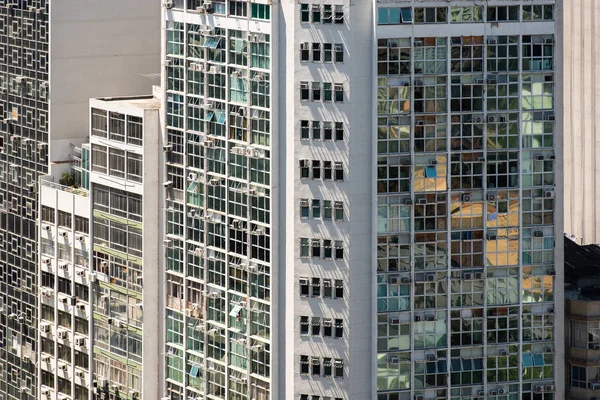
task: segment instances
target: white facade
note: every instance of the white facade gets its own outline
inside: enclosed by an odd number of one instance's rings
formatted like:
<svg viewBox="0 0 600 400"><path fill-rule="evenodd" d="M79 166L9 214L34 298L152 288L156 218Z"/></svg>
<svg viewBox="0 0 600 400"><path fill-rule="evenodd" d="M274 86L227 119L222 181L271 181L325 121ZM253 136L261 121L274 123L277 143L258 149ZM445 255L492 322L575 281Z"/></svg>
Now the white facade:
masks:
<svg viewBox="0 0 600 400"><path fill-rule="evenodd" d="M159 253L162 244L159 239L158 218L160 214L160 185L158 160L160 131L159 118L160 99L152 96L91 99L89 105L92 118L90 125L90 143L91 155L90 182L92 217L92 240L95 253L92 267L97 276L98 286L93 287L95 311L92 330L107 330L127 338L113 349L107 349L107 343L94 343L104 361L117 362L127 366L126 371L119 371L111 365L109 369L94 370L96 394L111 393L132 399L154 399L159 389L159 349L161 325L159 292L161 287ZM97 366L99 355L94 355L93 361ZM126 232L127 237L119 237L119 231Z"/></svg>
<svg viewBox="0 0 600 400"><path fill-rule="evenodd" d="M38 230L40 246L39 261L40 268L38 276L39 286L38 301L39 319L37 343L37 352L30 356L31 362L37 365L37 376L40 377L38 391L42 399L60 399L59 393L72 393L74 398L87 395L92 386L92 382L90 378L91 338L89 334L91 328L90 285L90 276L89 259L91 242L89 238L89 221L90 217L89 194L86 189L67 187L58 183L58 177L46 176L41 178L40 193L40 202ZM64 173L69 168L63 168Z"/></svg>

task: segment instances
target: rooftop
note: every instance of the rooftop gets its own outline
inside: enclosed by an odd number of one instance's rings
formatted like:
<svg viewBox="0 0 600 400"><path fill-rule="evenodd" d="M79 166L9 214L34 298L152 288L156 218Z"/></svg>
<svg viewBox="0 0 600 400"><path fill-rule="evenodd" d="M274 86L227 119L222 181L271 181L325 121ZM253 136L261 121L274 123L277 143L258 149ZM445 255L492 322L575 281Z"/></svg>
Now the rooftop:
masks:
<svg viewBox="0 0 600 400"><path fill-rule="evenodd" d="M96 100L102 101L106 102L117 103L124 105L133 106L142 109L159 109L161 104L160 99L157 98L151 95L145 96L138 96L116 97L111 97L97 98Z"/></svg>
<svg viewBox="0 0 600 400"><path fill-rule="evenodd" d="M586 245L582 246L576 243L567 237L564 237L564 248L565 298L575 300L596 301L600 300L600 246L596 245Z"/></svg>

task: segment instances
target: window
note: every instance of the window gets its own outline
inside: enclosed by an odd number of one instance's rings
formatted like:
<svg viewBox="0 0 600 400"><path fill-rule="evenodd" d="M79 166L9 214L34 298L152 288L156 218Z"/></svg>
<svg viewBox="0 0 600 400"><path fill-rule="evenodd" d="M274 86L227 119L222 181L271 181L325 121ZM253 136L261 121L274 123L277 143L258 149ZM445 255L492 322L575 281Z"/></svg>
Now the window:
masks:
<svg viewBox="0 0 600 400"><path fill-rule="evenodd" d="M332 337L332 319L330 318L323 318L322 327L323 325L323 337Z"/></svg>
<svg viewBox="0 0 600 400"><path fill-rule="evenodd" d="M335 5L334 23L337 24L343 24L344 22L344 17L343 6L341 5Z"/></svg>
<svg viewBox="0 0 600 400"><path fill-rule="evenodd" d="M89 233L89 220L86 218L78 216L75 216L75 231L80 232L87 234Z"/></svg>
<svg viewBox="0 0 600 400"><path fill-rule="evenodd" d="M519 8L518 4L517 6L487 6L487 22L507 22L511 21L518 22L519 20Z"/></svg>
<svg viewBox="0 0 600 400"><path fill-rule="evenodd" d="M335 241L335 251L334 255L335 259L342 259L344 258L343 241Z"/></svg>
<svg viewBox="0 0 600 400"><path fill-rule="evenodd" d="M341 280L336 280L334 281L335 287L335 298L339 299L343 298L343 281Z"/></svg>
<svg viewBox="0 0 600 400"><path fill-rule="evenodd" d="M304 297L308 297L309 295L310 290L309 289L309 283L308 278L300 278L299 282L300 288L300 296Z"/></svg>
<svg viewBox="0 0 600 400"><path fill-rule="evenodd" d="M301 23L306 23L310 22L310 14L309 9L310 5L308 4L300 4Z"/></svg>
<svg viewBox="0 0 600 400"><path fill-rule="evenodd" d="M127 142L130 144L141 146L143 142L142 139L143 130L142 119L141 117L127 116Z"/></svg>
<svg viewBox="0 0 600 400"><path fill-rule="evenodd" d="M300 334L303 335L308 335L309 333L309 317L307 316L301 316L300 319Z"/></svg>
<svg viewBox="0 0 600 400"><path fill-rule="evenodd" d="M299 362L300 364L300 374L305 374L306 376L309 372L309 357L305 355L301 355L300 358Z"/></svg>
<svg viewBox="0 0 600 400"><path fill-rule="evenodd" d="M343 166L342 162L335 162L335 180L338 181L343 181L344 179L344 173Z"/></svg>
<svg viewBox="0 0 600 400"><path fill-rule="evenodd" d="M571 387L576 387L586 389L587 387L586 371L586 367L571 365Z"/></svg>
<svg viewBox="0 0 600 400"><path fill-rule="evenodd" d="M314 297L320 297L321 293L321 286L320 282L321 282L320 278L313 277L311 280L311 287L312 291L311 296Z"/></svg>
<svg viewBox="0 0 600 400"><path fill-rule="evenodd" d="M344 367L343 360L339 359L335 359L334 364L335 372L334 377L337 378L343 378L344 374L343 369Z"/></svg>
<svg viewBox="0 0 600 400"><path fill-rule="evenodd" d="M344 97L343 86L342 84L335 84L334 87L334 101L337 102L342 102L344 101Z"/></svg>
<svg viewBox="0 0 600 400"><path fill-rule="evenodd" d="M341 319L335 319L334 324L334 336L336 339L340 339L343 338L343 320Z"/></svg>
<svg viewBox="0 0 600 400"><path fill-rule="evenodd" d="M378 17L377 25L388 25L407 24L413 22L412 11L410 7L399 8L395 7L389 8L384 7L379 7L377 19Z"/></svg>
<svg viewBox="0 0 600 400"><path fill-rule="evenodd" d="M238 16L243 17L247 16L247 2L237 1L230 1L229 6L229 12L231 16Z"/></svg>
<svg viewBox="0 0 600 400"><path fill-rule="evenodd" d="M333 298L333 290L332 283L331 279L323 279L323 298Z"/></svg>
<svg viewBox="0 0 600 400"><path fill-rule="evenodd" d="M109 175L118 177L123 178L125 177L125 151L110 147L109 150Z"/></svg>
<svg viewBox="0 0 600 400"><path fill-rule="evenodd" d="M251 6L251 18L269 20L270 18L270 5L266 4L262 4L252 3Z"/></svg>
<svg viewBox="0 0 600 400"><path fill-rule="evenodd" d="M321 213L320 200L316 199L314 199L313 198L311 207L312 211L312 218L320 219L321 217Z"/></svg>
<svg viewBox="0 0 600 400"><path fill-rule="evenodd" d="M309 83L307 82L301 82L300 85L300 100L305 101L306 101L310 100L310 96Z"/></svg>
<svg viewBox="0 0 600 400"><path fill-rule="evenodd" d="M321 361L319 357L312 357L311 360L311 375L316 376L321 376Z"/></svg>
<svg viewBox="0 0 600 400"><path fill-rule="evenodd" d="M110 139L122 142L126 141L125 140L125 117L123 114L115 112L109 112L110 130Z"/></svg>
<svg viewBox="0 0 600 400"><path fill-rule="evenodd" d="M344 220L344 213L343 202L337 201L335 202L334 203L334 219L338 221L340 221Z"/></svg>
<svg viewBox="0 0 600 400"><path fill-rule="evenodd" d="M41 219L43 222L47 222L53 224L55 223L55 211L54 209L47 206L42 206Z"/></svg>
<svg viewBox="0 0 600 400"><path fill-rule="evenodd" d="M72 217L71 213L58 210L58 225L62 227L69 228L69 230L72 226Z"/></svg>
<svg viewBox="0 0 600 400"><path fill-rule="evenodd" d="M107 147L94 144L92 144L92 171L103 173L107 173L108 162L108 158Z"/></svg>
<svg viewBox="0 0 600 400"><path fill-rule="evenodd" d="M550 4L546 5L523 5L523 10L522 14L523 22L528 21L554 20L554 5Z"/></svg>
<svg viewBox="0 0 600 400"><path fill-rule="evenodd" d="M335 44L334 47L334 62L337 63L343 63L344 55L344 51L343 44Z"/></svg>
<svg viewBox="0 0 600 400"><path fill-rule="evenodd" d="M321 44L319 43L312 43L312 61L315 62L320 62L321 60Z"/></svg>
<svg viewBox="0 0 600 400"><path fill-rule="evenodd" d="M309 49L310 44L308 43L301 43L300 46L300 60L303 61L310 61L310 47Z"/></svg>
<svg viewBox="0 0 600 400"><path fill-rule="evenodd" d="M307 199L301 199L300 202L300 216L302 219L306 219L309 218L310 209L309 206L309 200Z"/></svg>
<svg viewBox="0 0 600 400"><path fill-rule="evenodd" d="M92 135L105 138L107 137L107 115L106 111L98 109L92 108L92 116L91 120L92 126Z"/></svg>
<svg viewBox="0 0 600 400"><path fill-rule="evenodd" d="M414 9L414 23L447 23L447 7L428 7L424 8L418 7Z"/></svg>
<svg viewBox="0 0 600 400"><path fill-rule="evenodd" d="M138 182L142 182L143 169L142 168L142 155L130 152L127 152L127 179Z"/></svg>

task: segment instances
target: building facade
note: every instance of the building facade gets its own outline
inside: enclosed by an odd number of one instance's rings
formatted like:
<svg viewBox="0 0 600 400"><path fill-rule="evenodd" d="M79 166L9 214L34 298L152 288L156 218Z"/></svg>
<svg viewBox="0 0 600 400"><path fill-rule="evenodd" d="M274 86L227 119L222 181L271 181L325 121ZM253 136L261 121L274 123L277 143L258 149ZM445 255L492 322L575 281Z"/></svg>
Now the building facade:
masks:
<svg viewBox="0 0 600 400"><path fill-rule="evenodd" d="M38 300L39 319L37 343L37 350L26 345L20 347L31 353L28 357L37 368L39 399L75 398L84 400L90 398L89 391L91 386L90 373L90 353L91 349L90 324L91 317L89 281L91 277L89 267L90 246L89 229L90 214L89 203L89 193L86 187L77 187L71 182L66 182L57 176L41 176L40 187L40 204L38 229L40 248L40 268L38 272L39 291ZM61 173L70 173L71 163L64 163ZM20 344L16 337L10 343Z"/></svg>
<svg viewBox="0 0 600 400"><path fill-rule="evenodd" d="M158 391L159 328L158 319L159 282L158 278L160 245L156 223L160 214L159 197L159 165L156 159L159 152L159 99L148 97L90 99L91 130L90 135L91 166L90 171L92 256L90 270L95 279L90 288L93 307L92 329L93 335L93 351L92 358L95 398L152 399Z"/></svg>
<svg viewBox="0 0 600 400"><path fill-rule="evenodd" d="M562 230L555 221L555 155L556 151L555 98L556 89L555 20L557 10L553 2L519 2L478 4L474 2L378 4L376 17L377 73L376 81L377 221L377 391L379 400L452 398L535 399L562 398L562 342L561 315L554 312L561 301L561 277L556 262Z"/></svg>
<svg viewBox="0 0 600 400"><path fill-rule="evenodd" d="M88 127L87 106L90 97L110 94L123 95L149 91L152 82L140 74L157 73L159 32L157 23L160 4L151 5L142 0L130 2L87 0L77 2L37 0L30 1L6 0L0 3L0 278L4 320L0 327L1 339L18 337L18 343L35 353L39 352L38 333L39 318L37 304L39 265L37 256L39 243L36 228L39 206L38 177L51 173L50 163L68 160L71 144L78 146L87 137ZM0 350L0 397L7 399L36 399L40 397L36 366L23 357L29 352L19 352L3 346ZM10 315L24 316L20 318L6 318Z"/></svg>
<svg viewBox="0 0 600 400"><path fill-rule="evenodd" d="M561 190L555 188L561 126L556 124L555 107L561 104L561 85L556 78L562 47L555 42L562 7L553 1L475 2L273 2L168 1L164 1L163 73L165 130L164 143L166 278L166 362L164 395L170 398L279 398L308 400L374 398L379 400L492 398L497 399L561 399L564 392L563 365L562 316L562 268L562 219L554 211L562 203ZM178 292L184 300L172 302Z"/></svg>

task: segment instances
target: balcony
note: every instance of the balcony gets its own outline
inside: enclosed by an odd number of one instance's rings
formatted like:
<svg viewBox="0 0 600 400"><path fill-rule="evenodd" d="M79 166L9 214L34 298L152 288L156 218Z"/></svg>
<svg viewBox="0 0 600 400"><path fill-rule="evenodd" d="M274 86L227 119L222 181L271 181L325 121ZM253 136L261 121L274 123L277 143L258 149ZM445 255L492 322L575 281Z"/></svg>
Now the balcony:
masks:
<svg viewBox="0 0 600 400"><path fill-rule="evenodd" d="M75 185L71 186L66 186L59 183L54 182L54 177L49 175L40 178L40 182L42 187L47 187L61 191L75 194L84 197L89 197L89 191L81 187L76 187Z"/></svg>

